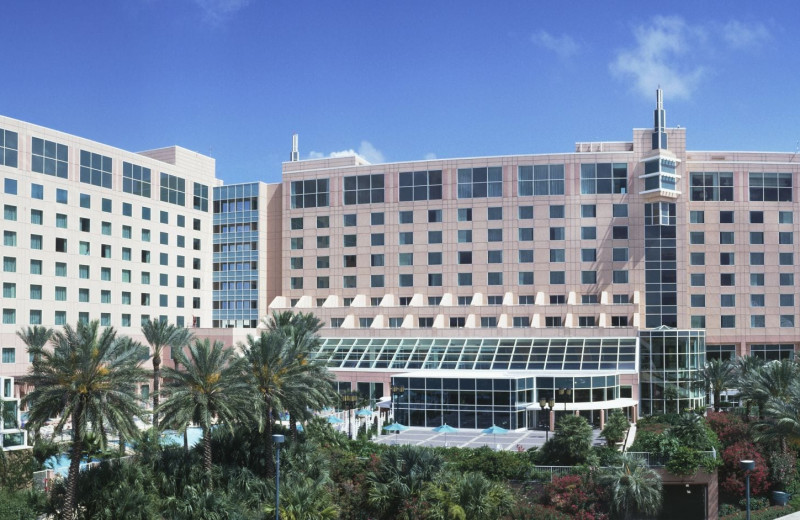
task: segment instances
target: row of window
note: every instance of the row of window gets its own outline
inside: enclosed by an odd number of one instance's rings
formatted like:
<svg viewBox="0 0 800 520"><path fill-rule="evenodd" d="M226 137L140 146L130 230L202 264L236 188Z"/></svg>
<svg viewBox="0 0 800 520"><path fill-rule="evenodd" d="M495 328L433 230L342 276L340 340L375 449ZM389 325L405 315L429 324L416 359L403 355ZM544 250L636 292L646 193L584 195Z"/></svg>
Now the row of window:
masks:
<svg viewBox="0 0 800 520"><path fill-rule="evenodd" d="M736 315L720 315L719 327L722 329L732 329L737 328L736 319ZM783 314L778 317L777 322L780 328L794 328L796 321L794 315L788 314ZM767 319L765 314L750 315L750 328L766 328ZM705 315L691 315L691 328L707 328Z"/></svg>
<svg viewBox="0 0 800 520"><path fill-rule="evenodd" d="M66 179L68 178L68 164L69 146L36 137L31 138L31 168L35 172ZM113 161L110 157L80 149L80 162L79 179L81 183L112 189L112 169ZM123 191L147 198L151 198L151 169L123 161ZM162 172L160 178L161 184L160 201L185 206L185 180ZM0 129L0 164L11 167L18 167L18 133ZM208 211L208 186L194 182L193 187L193 208L202 211Z"/></svg>
<svg viewBox="0 0 800 520"><path fill-rule="evenodd" d="M554 305L563 305L567 303L567 297L563 294L553 294L549 296L549 304ZM614 305L630 304L630 299L628 294L612 294L612 301ZM517 305L535 305L535 295L518 295ZM597 294L582 294L581 299L581 305L593 304L597 304L599 299ZM487 298L487 305L492 306L498 306L503 305L504 296L500 295L489 295ZM473 304L473 296L457 296L457 302L458 306L468 306ZM427 306L439 306L442 302L442 296L427 296ZM412 297L409 296L399 297L398 306L411 306ZM369 304L374 307L381 306L384 297L372 297ZM348 307L353 305L355 298L346 296L343 300L343 306ZM316 306L322 308L327 298L316 298ZM295 306L299 301L299 299L291 299L291 306Z"/></svg>
<svg viewBox="0 0 800 520"><path fill-rule="evenodd" d="M736 286L736 273L719 273L719 286ZM696 287L702 287L706 286L706 273L690 273L690 285ZM765 273L749 273L750 286L765 286ZM779 273L779 284L782 286L793 286L795 278L793 273Z"/></svg>
<svg viewBox="0 0 800 520"><path fill-rule="evenodd" d="M765 244L765 232L761 231L748 231L749 245L761 245ZM732 231L720 231L718 236L720 245L731 245L735 243L735 233ZM691 231L689 234L690 243L696 245L702 245L706 243L706 233L703 231ZM790 245L794 243L793 235L793 231L778 231L777 235L778 239L778 244L785 245Z"/></svg>
<svg viewBox="0 0 800 520"><path fill-rule="evenodd" d="M734 218L734 211L729 210L719 211L719 224L731 224L735 223ZM701 210L692 210L690 213L690 223L695 224L701 224L705 223L705 211ZM764 224L764 211L759 210L749 211L749 222L752 224ZM778 224L793 224L793 211L778 211Z"/></svg>
<svg viewBox="0 0 800 520"><path fill-rule="evenodd" d="M757 266L761 266L765 265L765 252L749 252L749 265ZM735 258L735 253L731 252L721 252L719 255L719 265L724 266L729 266L736 265ZM690 252L690 264L696 266L706 265L706 254L702 252ZM794 265L794 253L788 252L780 252L778 255L778 265Z"/></svg>
<svg viewBox="0 0 800 520"><path fill-rule="evenodd" d="M720 294L720 307L736 307L736 294ZM690 303L691 307L706 307L706 294L692 294L690 297ZM750 294L750 307L765 307L766 294ZM779 305L782 307L793 307L795 304L795 298L794 294L779 294Z"/></svg>
<svg viewBox="0 0 800 520"><path fill-rule="evenodd" d="M550 195L561 195L565 194L564 164L556 165L518 165L517 176L519 196ZM457 172L457 199L503 197L502 166L459 168ZM622 163L581 164L581 194L624 194L627 190L627 164ZM398 197L400 201L442 200L443 194L442 170L399 172ZM383 203L385 199L385 174L365 174L343 177L342 201L344 205ZM329 179L311 179L290 182L290 199L292 208L326 207L330 205Z"/></svg>
<svg viewBox="0 0 800 520"><path fill-rule="evenodd" d="M514 316L511 324L515 328L526 328L531 326L530 316ZM545 327L550 328L565 327L561 316L546 316L545 321ZM480 328L498 328L498 317L480 317ZM629 322L628 316L611 316L610 327L627 327ZM578 327L596 327L596 321L594 316L578 316ZM466 328L466 317L448 317L449 328ZM435 317L418 317L416 323L418 328L433 328ZM388 328L398 328L403 325L405 317L388 317ZM373 326L374 317L359 317L359 328L369 328ZM330 318L330 328L341 328L344 323L344 318Z"/></svg>
<svg viewBox="0 0 800 520"><path fill-rule="evenodd" d="M734 201L734 176L732 172L690 172L690 192L692 201ZM749 183L749 201L792 201L792 174L772 172L766 173L755 173L751 172L748 177Z"/></svg>
<svg viewBox="0 0 800 520"><path fill-rule="evenodd" d="M2 282L2 294L4 299L13 299L17 297L17 284L14 282ZM43 300L43 295L42 285L34 284L29 284L29 300ZM53 299L56 301L67 301L67 287L61 286L54 286ZM77 301L83 303L90 303L91 288L79 288ZM112 292L104 289L100 291L100 298L98 303L108 304L112 303ZM124 305L132 305L132 293L127 291L122 291L120 297L120 303ZM141 293L139 302L143 305L150 305L150 293ZM159 277L159 286L165 287L169 286L167 274L161 274ZM142 273L142 285L150 285L150 273ZM185 281L183 277L178 277L176 286L180 288L185 287ZM194 278L192 289L200 289L200 278ZM184 298L183 296L177 296L178 307L182 307ZM166 294L161 296L166 299Z"/></svg>
<svg viewBox="0 0 800 520"><path fill-rule="evenodd" d="M503 206L486 208L486 221L498 221L503 220ZM549 219L565 219L565 205L549 205L548 210ZM521 220L532 220L534 216L534 206L518 206L517 218ZM593 204L581 204L581 218L597 218L597 206ZM457 221L462 222L473 221L473 214L474 208L457 208ZM427 223L443 223L443 209L432 209L427 211ZM414 210L398 211L398 224L414 224ZM385 226L385 212L371 212L369 226ZM342 227L355 227L358 223L358 214L342 214ZM628 204L613 204L612 217L628 217ZM330 228L330 217L326 215L315 216L316 229ZM290 217L290 230L296 230L304 229L305 222L303 217Z"/></svg>
<svg viewBox="0 0 800 520"><path fill-rule="evenodd" d="M2 263L2 272L13 273L17 273L17 257L3 256ZM43 260L31 259L29 274L34 275L43 275ZM54 267L54 276L59 277L67 277L67 263L63 262L55 262ZM78 279L90 279L90 265L78 265ZM111 268L107 267L100 267L100 281L111 281ZM132 283L132 271L128 269L122 269L120 281L124 283ZM151 273L146 271L141 271L141 283L146 285L150 283L151 277ZM159 275L159 285L164 286L169 286L169 276L163 273ZM185 287L185 277L181 275L176 275L175 280L176 287ZM192 289L201 289L201 278L197 277L192 277Z"/></svg>
<svg viewBox="0 0 800 520"><path fill-rule="evenodd" d="M493 286L504 285L504 272L487 272L486 277L486 285ZM554 285L566 285L566 271L549 271L549 284ZM598 283L597 271L585 270L580 272L580 284L594 284ZM613 270L612 275L612 284L629 284L629 275L627 270ZM534 271L519 271L518 276L518 285L525 286L534 285ZM427 273L427 287L443 287L443 273ZM416 287L413 273L398 274L398 287ZM473 273L457 273L457 286L473 286ZM376 288L385 288L385 276L381 274L371 274L369 287ZM342 279L342 288L359 288L356 275L344 275ZM331 289L331 276L316 276L316 289ZM299 290L304 288L304 277L290 277L289 289Z"/></svg>

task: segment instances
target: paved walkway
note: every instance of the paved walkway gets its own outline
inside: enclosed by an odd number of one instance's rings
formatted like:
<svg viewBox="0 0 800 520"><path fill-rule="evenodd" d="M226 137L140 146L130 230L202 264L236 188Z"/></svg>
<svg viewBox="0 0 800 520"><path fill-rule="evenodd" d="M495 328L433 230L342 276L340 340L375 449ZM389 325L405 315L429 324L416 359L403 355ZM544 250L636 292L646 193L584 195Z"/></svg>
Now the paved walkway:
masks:
<svg viewBox="0 0 800 520"><path fill-rule="evenodd" d="M800 512L796 512L782 517L780 517L776 520L800 520Z"/></svg>
<svg viewBox="0 0 800 520"><path fill-rule="evenodd" d="M411 428L400 433L382 434L372 442L384 444L406 444L419 446L477 448L483 446L489 446L497 450L524 451L532 447L540 447L544 444L546 437L546 432L537 430L511 431L506 434L491 435L481 433L481 429L460 429L455 433L446 434L433 432L427 428ZM605 441L599 438L600 430L593 430L593 445L604 445Z"/></svg>

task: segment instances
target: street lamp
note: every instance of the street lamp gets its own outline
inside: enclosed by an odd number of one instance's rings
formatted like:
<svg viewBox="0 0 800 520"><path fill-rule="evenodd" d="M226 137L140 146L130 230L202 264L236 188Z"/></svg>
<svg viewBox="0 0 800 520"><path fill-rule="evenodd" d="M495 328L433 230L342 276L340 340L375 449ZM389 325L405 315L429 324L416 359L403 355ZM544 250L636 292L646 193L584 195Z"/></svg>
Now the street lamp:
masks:
<svg viewBox="0 0 800 520"><path fill-rule="evenodd" d="M279 500L280 478L280 452L281 444L284 443L285 439L284 435L278 434L273 434L272 437L273 442L276 446L276 491L275 502L276 500L275 509L275 520L279 520Z"/></svg>
<svg viewBox="0 0 800 520"><path fill-rule="evenodd" d="M564 410L566 413L567 409L567 403L569 402L572 395L572 389L570 388L559 388L558 391L558 395L562 397L564 401Z"/></svg>
<svg viewBox="0 0 800 520"><path fill-rule="evenodd" d="M352 421L351 419L352 411L355 407L356 403L358 399L358 392L351 390L342 392L340 398L344 408L348 411L348 437L352 440L352 430L351 425Z"/></svg>
<svg viewBox="0 0 800 520"><path fill-rule="evenodd" d="M739 463L739 468L745 472L746 480L746 520L750 520L751 516L750 515L751 508L750 503L750 471L754 470L755 466L755 460L741 460Z"/></svg>
<svg viewBox="0 0 800 520"><path fill-rule="evenodd" d="M395 403L396 399L400 396L405 393L405 386L401 385L395 386L391 386L392 406L392 419L396 422L397 420L395 414Z"/></svg>
<svg viewBox="0 0 800 520"><path fill-rule="evenodd" d="M543 412L546 410L548 411L547 420L545 424L546 438L546 442L550 441L549 440L550 420L550 415L555 405L555 401L551 398L549 400L543 397L539 401L539 405Z"/></svg>

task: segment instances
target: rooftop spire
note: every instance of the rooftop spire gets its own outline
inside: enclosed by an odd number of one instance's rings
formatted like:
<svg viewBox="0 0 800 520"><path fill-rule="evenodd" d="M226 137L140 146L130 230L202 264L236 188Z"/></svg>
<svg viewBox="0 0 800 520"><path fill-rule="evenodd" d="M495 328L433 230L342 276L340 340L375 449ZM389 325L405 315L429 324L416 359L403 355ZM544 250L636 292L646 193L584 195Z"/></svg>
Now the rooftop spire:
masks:
<svg viewBox="0 0 800 520"><path fill-rule="evenodd" d="M299 138L297 133L293 133L292 138L292 149L290 159L291 162L295 162L299 161L299 143L298 145Z"/></svg>
<svg viewBox="0 0 800 520"><path fill-rule="evenodd" d="M666 125L665 111L663 107L663 93L661 88L659 87L656 92L657 96L657 105L654 111L654 129L652 139L652 149L655 150L668 148L667 141L667 136L665 131Z"/></svg>

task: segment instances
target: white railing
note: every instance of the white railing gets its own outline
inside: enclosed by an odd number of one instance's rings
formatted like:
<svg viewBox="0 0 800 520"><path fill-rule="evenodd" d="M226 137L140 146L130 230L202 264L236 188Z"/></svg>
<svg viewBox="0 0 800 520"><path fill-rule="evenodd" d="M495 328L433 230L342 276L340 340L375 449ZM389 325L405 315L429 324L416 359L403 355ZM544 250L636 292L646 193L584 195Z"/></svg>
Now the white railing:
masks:
<svg viewBox="0 0 800 520"><path fill-rule="evenodd" d="M669 460L669 456L661 456L648 452L635 452L627 451L626 454L636 459L643 460L648 467L662 467L666 466ZM717 452L713 449L710 451L701 451L697 453L703 454L715 459L717 458Z"/></svg>

